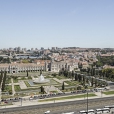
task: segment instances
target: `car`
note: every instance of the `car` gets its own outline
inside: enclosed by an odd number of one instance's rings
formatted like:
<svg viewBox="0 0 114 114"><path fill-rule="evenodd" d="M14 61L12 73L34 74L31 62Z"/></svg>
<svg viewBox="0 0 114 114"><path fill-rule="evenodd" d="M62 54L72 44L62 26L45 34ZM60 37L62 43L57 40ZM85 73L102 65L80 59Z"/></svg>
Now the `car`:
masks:
<svg viewBox="0 0 114 114"><path fill-rule="evenodd" d="M8 102L9 101L5 101L3 102L7 104Z"/></svg>
<svg viewBox="0 0 114 114"><path fill-rule="evenodd" d="M30 97L29 100L33 100L33 97Z"/></svg>
<svg viewBox="0 0 114 114"><path fill-rule="evenodd" d="M49 110L44 113L45 114L49 114L50 112L50 110Z"/></svg>

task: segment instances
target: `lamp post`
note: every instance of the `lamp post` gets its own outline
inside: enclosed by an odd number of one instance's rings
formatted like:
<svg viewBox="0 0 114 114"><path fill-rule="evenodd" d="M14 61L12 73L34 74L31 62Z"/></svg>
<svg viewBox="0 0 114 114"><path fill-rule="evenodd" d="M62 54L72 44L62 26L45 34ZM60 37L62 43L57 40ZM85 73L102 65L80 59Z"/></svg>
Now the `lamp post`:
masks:
<svg viewBox="0 0 114 114"><path fill-rule="evenodd" d="M88 90L87 92L87 114L88 114Z"/></svg>

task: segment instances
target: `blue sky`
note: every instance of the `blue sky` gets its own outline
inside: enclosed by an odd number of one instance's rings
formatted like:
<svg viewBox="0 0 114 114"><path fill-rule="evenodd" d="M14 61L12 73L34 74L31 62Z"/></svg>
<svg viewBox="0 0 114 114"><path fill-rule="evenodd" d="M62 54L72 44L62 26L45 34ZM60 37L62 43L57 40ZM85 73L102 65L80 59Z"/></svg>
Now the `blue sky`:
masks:
<svg viewBox="0 0 114 114"><path fill-rule="evenodd" d="M38 48L42 47L46 48L55 47L90 47L109 48L114 48L114 0L0 0L0 48L18 47L19 46L25 48L23 47L30 48Z"/></svg>

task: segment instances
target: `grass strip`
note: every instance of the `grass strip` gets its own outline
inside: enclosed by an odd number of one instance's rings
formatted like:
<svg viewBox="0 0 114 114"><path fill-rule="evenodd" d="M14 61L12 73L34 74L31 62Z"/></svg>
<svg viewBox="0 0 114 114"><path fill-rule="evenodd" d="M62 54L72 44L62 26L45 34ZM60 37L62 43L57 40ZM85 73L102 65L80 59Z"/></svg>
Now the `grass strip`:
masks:
<svg viewBox="0 0 114 114"><path fill-rule="evenodd" d="M51 98L39 100L39 102L51 101L58 100L73 99L78 98L83 98L87 97L87 95L85 94L81 95L69 96L56 98ZM89 97L93 97L97 95L93 94L88 94L88 96Z"/></svg>
<svg viewBox="0 0 114 114"><path fill-rule="evenodd" d="M29 85L28 81L24 81L24 82L28 88L29 86L30 88L30 83Z"/></svg>
<svg viewBox="0 0 114 114"><path fill-rule="evenodd" d="M108 92L103 92L103 94L108 95L114 94L114 91L106 91Z"/></svg>

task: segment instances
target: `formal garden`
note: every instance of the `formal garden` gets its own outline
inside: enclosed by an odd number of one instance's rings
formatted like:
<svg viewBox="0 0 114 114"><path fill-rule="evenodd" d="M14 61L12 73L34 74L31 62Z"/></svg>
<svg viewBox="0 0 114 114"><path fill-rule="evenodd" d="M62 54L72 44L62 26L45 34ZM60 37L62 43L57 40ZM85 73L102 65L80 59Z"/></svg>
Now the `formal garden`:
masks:
<svg viewBox="0 0 114 114"><path fill-rule="evenodd" d="M35 83L34 84L33 79L38 78L40 77L41 73L40 71L36 72L24 72L12 74L6 74L5 72L1 72L2 82L0 78L0 80L2 84L2 97L11 97L16 96L16 97L29 95L29 96L33 95L46 94L46 92L44 91L42 91L41 87L46 86L50 86L52 85L57 88L62 92L69 92L82 90L89 89L89 90L94 88L105 87L107 86L107 84L106 80L110 80L109 79L107 76L106 71L108 72L111 70L101 70L93 68L89 68L87 69L81 69L80 71L76 71L76 70L70 72L66 70L62 70L58 73L48 72L43 71L42 74L43 75L45 79L49 79L49 82L43 83ZM53 92L57 93L57 91L52 92L55 93Z"/></svg>

